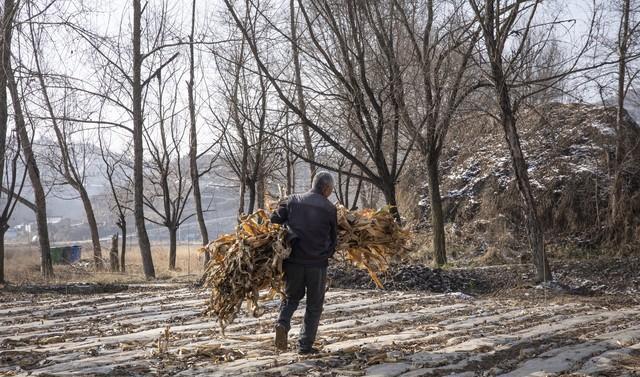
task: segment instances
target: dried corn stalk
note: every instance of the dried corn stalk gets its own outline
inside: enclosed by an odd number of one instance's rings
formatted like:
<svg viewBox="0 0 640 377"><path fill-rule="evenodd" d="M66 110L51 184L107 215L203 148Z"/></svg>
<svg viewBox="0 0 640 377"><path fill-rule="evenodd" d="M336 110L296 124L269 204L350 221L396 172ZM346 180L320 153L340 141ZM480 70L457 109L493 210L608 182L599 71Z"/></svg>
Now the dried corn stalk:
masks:
<svg viewBox="0 0 640 377"><path fill-rule="evenodd" d="M337 252L342 253L346 259L353 263L356 267L366 270L379 289L384 287L377 274L387 271L390 261L395 257L400 257L404 254L406 241L408 234L395 221L388 205L380 210L367 209L356 211L350 211L343 206L338 206L338 241Z"/></svg>
<svg viewBox="0 0 640 377"><path fill-rule="evenodd" d="M205 270L204 286L211 289L211 295L207 307L206 313L218 317L222 329L234 320L243 301L247 301L250 310L255 317L263 314L258 304L260 290L269 290L270 297L282 292L282 261L288 257L290 251L285 241L286 229L270 222L264 210L260 210L254 214L244 217L238 226L235 234L223 235L209 244L200 251L208 250L212 257ZM344 206L338 206L338 241L337 252L357 267L366 270L379 288L383 287L378 275L387 269L391 258L402 255L407 234L396 224L388 207L378 210L349 211Z"/></svg>
<svg viewBox="0 0 640 377"><path fill-rule="evenodd" d="M255 317L262 315L262 311L258 304L260 290L269 289L271 296L282 291L282 262L289 255L290 251L285 242L285 229L276 224L272 224L263 210L259 211L243 218L235 233L222 236L206 246L211 253L212 257L205 270L204 286L211 289L211 294L207 307L206 313L217 316L222 329L233 321L238 312L243 301L247 301L249 309Z"/></svg>

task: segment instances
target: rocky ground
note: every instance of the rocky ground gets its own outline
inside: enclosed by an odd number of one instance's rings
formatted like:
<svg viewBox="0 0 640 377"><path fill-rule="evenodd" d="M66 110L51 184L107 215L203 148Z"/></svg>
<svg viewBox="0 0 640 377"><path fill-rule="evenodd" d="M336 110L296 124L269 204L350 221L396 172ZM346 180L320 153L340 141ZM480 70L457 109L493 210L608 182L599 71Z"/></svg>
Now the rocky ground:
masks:
<svg viewBox="0 0 640 377"><path fill-rule="evenodd" d="M457 268L435 269L428 266L416 264L399 264L391 267L388 272L380 277L386 289L409 291L422 291L438 293L457 292L472 294L489 294L494 295L520 289L543 288L532 283L535 277L533 267L528 264L494 266L471 268ZM562 260L551 263L554 281L545 286L558 293L586 296L605 295L612 299L630 300L634 302L640 292L640 257L628 257L624 258L602 258L586 260ZM376 288L366 272L343 264L338 264L331 267L329 273L331 285L337 288L361 288L371 289Z"/></svg>
<svg viewBox="0 0 640 377"><path fill-rule="evenodd" d="M423 266L394 267L384 279L387 291L369 289L367 280L352 270L333 269L318 341L322 354L302 358L293 352L302 314L300 309L295 318L289 352L278 353L272 345L272 325L278 301L265 302L266 314L258 319L243 314L221 335L215 319L201 316L207 293L191 285L173 283L112 286L67 285L39 290L35 287L7 287L0 291L0 375L83 376L203 375L220 376L246 375L265 376L444 376L640 376L640 329L636 261L613 260L607 262L565 262L554 265L558 282L544 286L533 285L525 279L532 272L526 266L433 270Z"/></svg>

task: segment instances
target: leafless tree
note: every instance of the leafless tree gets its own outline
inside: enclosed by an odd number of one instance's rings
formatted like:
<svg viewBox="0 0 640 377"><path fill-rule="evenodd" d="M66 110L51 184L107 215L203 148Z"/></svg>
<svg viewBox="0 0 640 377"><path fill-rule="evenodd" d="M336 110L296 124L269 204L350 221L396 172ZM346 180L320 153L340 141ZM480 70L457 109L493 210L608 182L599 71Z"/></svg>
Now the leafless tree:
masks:
<svg viewBox="0 0 640 377"><path fill-rule="evenodd" d="M130 164L126 161L128 156L126 152L130 149L130 143L125 145L124 152L118 153L111 150L111 143L107 143L103 138L103 134L99 130L98 135L100 156L104 165L103 173L108 182L110 191L112 204L110 209L114 214L116 218L115 222L120 230L122 236L120 252L120 271L125 273L126 269L125 263L126 259L127 241L127 220L132 211L132 193L133 182L129 177L129 168Z"/></svg>
<svg viewBox="0 0 640 377"><path fill-rule="evenodd" d="M8 132L7 99L6 90L4 95L0 94L0 106L5 112L0 111L0 201L2 205L0 213L0 283L5 282L4 268L5 246L5 234L9 227L9 222L17 204L20 203L35 211L36 209L35 205L21 196L26 177L26 169L22 169L22 161L20 157L20 143L16 132ZM0 85L4 79L5 88L6 86L6 80L0 74Z"/></svg>
<svg viewBox="0 0 640 377"><path fill-rule="evenodd" d="M238 28L247 40L248 46L261 71L270 82L279 97L294 114L331 148L341 154L356 166L358 173L341 172L370 182L381 190L388 204L392 206L397 221L401 220L396 204L396 183L404 166L414 138L401 132L400 113L395 101L393 79L387 75L389 67L384 60L382 48L378 43L371 43L369 36L374 33L374 28L367 16L369 5L347 1L328 4L323 1L298 1L298 10L302 16L305 34L296 36L300 47L307 44L313 48L300 49L300 59L306 62L300 66L308 67L307 76L315 80L314 88L305 85L304 89L314 94L305 97L306 109L302 110L294 97L285 88L287 82L280 77L281 67L273 67L267 64L260 39L253 36L251 30L256 28L255 23L264 21L259 18L248 17L249 25L244 24L236 8L229 0L224 1ZM349 130L356 138L357 142L364 152L363 158L358 158L350 146L345 146L338 137L342 135L341 128ZM248 0L243 4L247 13L264 15L265 4L259 4ZM337 171L337 167L318 162L317 155L313 165ZM323 110L313 118L309 115L310 108ZM287 38L287 33L276 28L274 32ZM304 153L298 153L299 158L310 160ZM339 121L350 117L354 122Z"/></svg>
<svg viewBox="0 0 640 377"><path fill-rule="evenodd" d="M297 103L301 112L306 114L306 105L301 75L301 68L299 47L298 38L298 17L295 5L297 0L290 0L289 6L290 28L290 33L292 57L294 69L295 85ZM314 163L315 159L315 153L309 127L301 118L302 130L307 159L309 162L309 175L312 180L316 170Z"/></svg>
<svg viewBox="0 0 640 377"><path fill-rule="evenodd" d="M257 67L252 69L255 64L244 38L213 51L221 80L217 90L223 102L216 106L225 109L216 117L222 140L221 148L222 156L235 175L240 185L238 214L251 213L257 208L265 208L266 181L271 174L280 167L281 161L275 155L279 148L275 134L285 129L283 122L287 115L282 109L271 107L273 95L268 82ZM246 12L243 23L249 27L250 14ZM259 32L252 28L250 32L252 36ZM231 24L230 29L235 29Z"/></svg>
<svg viewBox="0 0 640 377"><path fill-rule="evenodd" d="M479 29L464 7L464 1L452 1L435 4L433 0L418 2L407 2L394 0L391 9L386 17L397 18L401 27L403 40L394 40L390 28L395 27L394 23L385 21L379 6L372 4L368 13L372 25L376 25L375 34L387 57L396 87L396 105L400 111L403 122L411 134L416 135L418 151L424 160L427 171L435 263L440 266L447 262L445 244L444 219L440 189L440 172L439 163L449 127L459 107L468 95L483 84L473 73L469 73L469 68L479 34ZM410 62L415 55L417 72L413 72ZM419 85L411 83L417 78Z"/></svg>
<svg viewBox="0 0 640 377"><path fill-rule="evenodd" d="M200 186L200 179L202 175L199 171L198 164L198 136L196 122L196 106L194 97L195 85L195 67L194 38L196 19L196 0L192 0L191 29L189 37L189 79L187 83L188 95L189 118L190 122L189 143L190 147L189 152L189 168L191 180L191 184L193 188L193 199L195 206L195 213L202 239L202 244L205 245L209 242L209 237L204 217ZM210 254L206 250L204 260L205 266L210 258Z"/></svg>
<svg viewBox="0 0 640 377"><path fill-rule="evenodd" d="M29 25L30 38L33 50L33 55L36 68L35 74L38 80L45 108L50 118L51 125L54 131L57 142L60 158L51 166L61 174L67 184L77 192L83 204L90 231L93 247L94 263L97 271L103 269L103 263L99 233L92 203L85 186L86 182L85 169L88 159L86 155L86 144L79 146L82 151L78 151L78 145L73 143L70 139L72 134L69 130L68 121L59 121L58 118L67 118L66 116L58 117L48 88L42 65L40 39L41 31L37 32L32 21ZM66 99L67 93L64 93L63 101L63 113L67 112ZM29 19L33 17L30 4L28 8Z"/></svg>
<svg viewBox="0 0 640 377"><path fill-rule="evenodd" d="M53 278L53 272L47 223L46 198L45 192L40 179L40 174L32 147L31 140L25 119L20 93L14 73L11 57L11 44L13 25L17 11L14 0L5 0L4 4L2 21L3 47L2 71L6 77L6 83L11 95L16 127L27 170L35 198L36 212L36 218L38 229L38 238L41 255L41 271L44 278Z"/></svg>
<svg viewBox="0 0 640 377"><path fill-rule="evenodd" d="M638 4L629 0L621 0L619 4L615 3L621 13L617 36L616 51L618 60L617 69L616 110L616 138L613 181L611 186L610 205L610 220L609 225L611 237L615 242L624 242L633 239L634 228L638 222L638 206L628 202L633 198L633 185L625 184L634 179L631 177L640 175L640 169L636 166L629 166L628 156L634 153L639 156L640 145L630 146L628 140L639 139L631 137L629 128L625 126L625 102L628 91L633 90L634 82L640 73L640 69L633 63L637 58L640 39L640 8ZM635 179L640 183L640 177Z"/></svg>
<svg viewBox="0 0 640 377"><path fill-rule="evenodd" d="M185 215L185 210L193 188L184 163L188 161L180 150L188 131L176 108L178 104L177 98L179 78L176 78L177 72L174 66L168 66L165 73L157 75L157 88L154 88L158 103L154 118L157 122L145 125L145 139L151 160L146 163L147 167L145 177L150 184L145 191L145 205L150 209L153 216L147 216L147 221L166 227L169 234L170 243L169 254L169 270L176 270L177 232L179 227L195 214ZM169 100L165 99L165 93L173 88L175 92Z"/></svg>
<svg viewBox="0 0 640 377"><path fill-rule="evenodd" d="M571 60L558 62L563 66L562 72L537 78L529 70L521 69L524 64L539 60L539 56L545 51L553 26L562 22L557 20L546 22L538 22L536 17L541 6L541 0L487 0L483 1L469 0L469 4L477 18L482 31L483 51L481 67L493 86L497 111L495 119L502 127L511 157L516 181L523 203L526 227L537 275L537 281L551 281L551 272L545 250L543 229L537 211L536 203L529 180L527 163L522 149L517 126L517 112L526 99L537 93L547 91L576 70L577 62L589 45L587 42L576 56L572 56ZM533 31L540 26L545 26L547 37L531 43Z"/></svg>

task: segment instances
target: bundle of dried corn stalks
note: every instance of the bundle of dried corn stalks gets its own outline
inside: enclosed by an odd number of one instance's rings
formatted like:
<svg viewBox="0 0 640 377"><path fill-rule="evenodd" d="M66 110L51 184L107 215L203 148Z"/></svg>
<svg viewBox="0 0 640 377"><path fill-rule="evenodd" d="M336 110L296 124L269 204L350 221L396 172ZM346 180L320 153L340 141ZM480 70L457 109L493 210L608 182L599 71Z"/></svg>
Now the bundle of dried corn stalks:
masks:
<svg viewBox="0 0 640 377"><path fill-rule="evenodd" d="M232 322L237 314L243 301L247 301L249 309L255 317L262 315L262 311L258 304L260 290L269 289L271 296L282 291L282 262L289 255L290 250L285 241L286 230L276 224L272 224L264 210L260 210L252 214L244 217L236 229L236 233L224 235L208 244L206 248L211 254L211 259L204 272L204 287L211 288L211 295L208 302L206 313L210 315L214 315L218 318L222 329L228 324Z"/></svg>
<svg viewBox="0 0 640 377"><path fill-rule="evenodd" d="M392 258L401 258L406 250L405 245L409 234L399 226L395 221L388 205L380 210L367 209L356 211L350 211L343 206L338 206L338 241L337 252L343 254L344 258L353 263L356 267L366 270L379 289L384 287L377 275L386 271Z"/></svg>
<svg viewBox="0 0 640 377"><path fill-rule="evenodd" d="M202 251L209 251L212 257L204 272L204 287L212 289L205 313L218 317L222 329L233 321L238 312L243 301L247 301L249 311L256 317L262 315L264 311L259 307L260 291L269 289L268 298L282 292L283 260L289 256L290 250L285 240L286 229L276 224L272 224L264 210L260 210L243 218L233 234L226 234L208 244ZM337 252L358 267L366 270L379 288L383 287L378 275L386 270L392 258L401 256L405 248L407 233L396 224L388 207L376 211L372 210L349 211L344 207L338 206L338 241Z"/></svg>

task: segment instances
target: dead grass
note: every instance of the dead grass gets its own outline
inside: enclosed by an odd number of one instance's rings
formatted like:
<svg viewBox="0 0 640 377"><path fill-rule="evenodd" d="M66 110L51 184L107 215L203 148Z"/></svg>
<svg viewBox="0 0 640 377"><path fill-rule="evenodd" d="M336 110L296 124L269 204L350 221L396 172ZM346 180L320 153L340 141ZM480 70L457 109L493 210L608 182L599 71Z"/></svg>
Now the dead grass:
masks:
<svg viewBox="0 0 640 377"><path fill-rule="evenodd" d="M71 265L54 265L55 278L46 283L51 284L73 282L118 283L132 283L145 281L138 245L126 249L126 273L96 272L92 262L92 251L90 245L83 245L81 262ZM158 244L152 246L153 260L157 279L171 281L195 281L200 277L203 271L203 263L202 258L197 252L198 245L192 244L178 245L176 265L176 270L171 272L168 268L168 245ZM36 284L45 282L40 273L40 252L36 245L7 245L5 253L5 276L7 281L16 284ZM103 258L108 266L108 249L103 245Z"/></svg>

